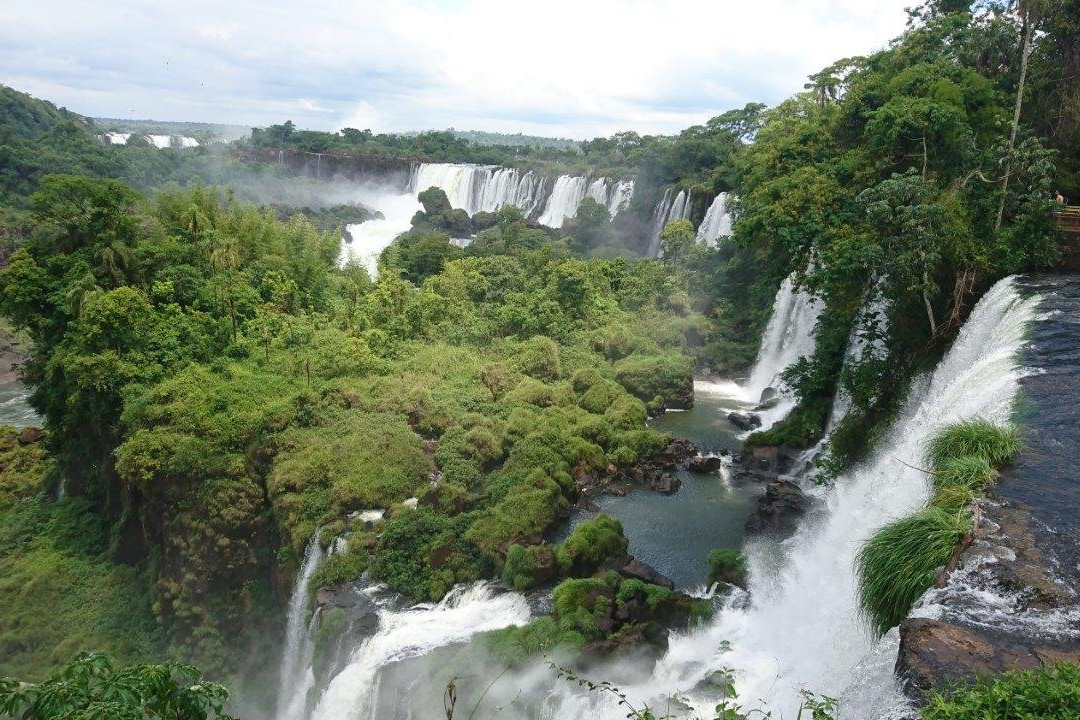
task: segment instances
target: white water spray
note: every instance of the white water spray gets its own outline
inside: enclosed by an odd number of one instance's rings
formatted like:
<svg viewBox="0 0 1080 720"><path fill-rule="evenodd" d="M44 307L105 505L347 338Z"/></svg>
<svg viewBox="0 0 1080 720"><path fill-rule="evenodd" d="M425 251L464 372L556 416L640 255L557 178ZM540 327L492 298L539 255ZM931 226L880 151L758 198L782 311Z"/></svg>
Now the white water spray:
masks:
<svg viewBox="0 0 1080 720"><path fill-rule="evenodd" d="M710 205L697 231L697 242L702 242L714 247L720 237L732 235L732 218L727 209L727 204L729 196L727 192L720 192Z"/></svg>
<svg viewBox="0 0 1080 720"><path fill-rule="evenodd" d="M437 648L467 640L479 632L528 623L530 611L524 597L516 592L496 592L490 584L482 581L468 586L457 586L437 605L421 605L405 610L382 609L379 614L379 629L353 652L348 665L334 677L312 715L314 720L356 720L375 717L380 669L393 662L421 656Z"/></svg>
<svg viewBox="0 0 1080 720"><path fill-rule="evenodd" d="M576 216L578 208L587 191L587 178L579 176L563 175L556 179L554 187L543 212L538 219L538 222L549 227L556 228L561 227L565 219Z"/></svg>
<svg viewBox="0 0 1080 720"><path fill-rule="evenodd" d="M309 542L300 571L296 579L288 607L286 623L286 638L279 675L279 689L277 703L277 720L300 720L303 716L307 693L315 682L311 667L313 648L309 625L306 621L306 612L308 605L308 586L324 556L316 533Z"/></svg>

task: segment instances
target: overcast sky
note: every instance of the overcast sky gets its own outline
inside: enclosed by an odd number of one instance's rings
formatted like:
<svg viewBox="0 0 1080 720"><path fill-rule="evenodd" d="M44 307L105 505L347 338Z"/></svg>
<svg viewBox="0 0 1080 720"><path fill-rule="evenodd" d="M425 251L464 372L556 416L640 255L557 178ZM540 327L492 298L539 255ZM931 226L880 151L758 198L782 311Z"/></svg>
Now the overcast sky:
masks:
<svg viewBox="0 0 1080 720"><path fill-rule="evenodd" d="M673 132L752 100L773 104L801 88L806 76L838 58L877 50L902 31L911 0L763 0L671 2L592 0L438 0L320 0L112 1L0 0L0 81L86 115L264 125L291 119L301 128L336 129L347 126L392 131L454 127L584 138L626 129L642 132Z"/></svg>

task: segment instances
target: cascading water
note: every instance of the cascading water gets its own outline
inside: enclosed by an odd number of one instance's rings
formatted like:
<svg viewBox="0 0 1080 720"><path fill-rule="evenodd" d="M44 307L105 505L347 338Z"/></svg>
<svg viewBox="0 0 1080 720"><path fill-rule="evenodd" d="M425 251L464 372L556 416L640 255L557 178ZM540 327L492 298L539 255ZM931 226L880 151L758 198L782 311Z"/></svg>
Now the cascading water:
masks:
<svg viewBox="0 0 1080 720"><path fill-rule="evenodd" d="M556 228L561 227L566 218L575 217L578 208L587 191L587 178L579 176L563 175L556 179L551 195L548 199L543 212L538 219L538 222L549 227Z"/></svg>
<svg viewBox="0 0 1080 720"><path fill-rule="evenodd" d="M444 191L452 207L465 210L470 216L480 210L486 186L491 178L493 167L465 164L436 163L438 164L421 164L415 169L410 185L410 190L414 195L431 187L438 187Z"/></svg>
<svg viewBox="0 0 1080 720"><path fill-rule="evenodd" d="M635 180L621 180L616 182L609 195L607 206L610 216L614 219L619 212L629 206L632 199L635 187Z"/></svg>
<svg viewBox="0 0 1080 720"><path fill-rule="evenodd" d="M608 203L609 183L607 177L600 177L590 183L586 192L586 196L591 198L600 204L606 207Z"/></svg>
<svg viewBox="0 0 1080 720"><path fill-rule="evenodd" d="M672 637L667 651L647 681L619 685L630 697L659 708L672 693L704 716L718 699L701 688L702 681L718 668L731 667L742 703L750 708L761 701L778 716L794 717L802 688L840 698L840 717L865 720L889 714L901 700L892 673L898 642L895 630L876 644L857 612L854 556L875 529L915 509L928 498L928 482L922 474L897 461L920 462L925 442L946 423L978 416L1001 422L1008 418L1021 373L1015 359L1038 299L1021 299L1010 278L996 284L977 305L954 344L930 378L914 390L901 415L869 462L839 477L821 512L806 522L780 549L784 556L778 563L776 546L765 541L753 541L745 548L750 570L749 605L730 601L706 627ZM549 717L622 718L626 710L607 702L565 691L550 701Z"/></svg>
<svg viewBox="0 0 1080 720"><path fill-rule="evenodd" d="M324 555L316 533L309 542L300 571L296 579L287 610L285 643L279 675L279 689L277 703L277 720L299 720L303 718L307 694L315 682L311 666L313 647L306 615L308 604L308 586Z"/></svg>
<svg viewBox="0 0 1080 720"><path fill-rule="evenodd" d="M783 390L780 378L782 372L802 357L811 355L815 349L813 333L821 308L821 303L804 291L795 287L794 274L785 279L775 296L772 313L765 330L755 364L743 389L745 396L755 402L766 388L771 387L780 392L780 401L771 408L760 413L764 429L783 418L793 407L793 401Z"/></svg>
<svg viewBox="0 0 1080 720"><path fill-rule="evenodd" d="M732 231L732 219L727 209L728 193L720 192L710 205L697 231L697 240L714 247L720 237L730 235Z"/></svg>
<svg viewBox="0 0 1080 720"><path fill-rule="evenodd" d="M652 223L650 241L648 249L648 257L658 257L660 245L660 236L664 228L673 221L688 218L690 210L689 195L681 189L676 195L671 188L667 188L654 210L652 217Z"/></svg>
<svg viewBox="0 0 1080 720"><path fill-rule="evenodd" d="M379 629L354 651L347 666L333 678L312 714L313 720L358 720L362 718L375 718L380 670L391 663L421 656L438 648L466 641L479 632L527 623L530 618L530 610L524 596L513 592L498 592L488 583L482 581L474 584L457 586L437 605L420 605L405 610L381 609L379 613Z"/></svg>
<svg viewBox="0 0 1080 720"><path fill-rule="evenodd" d="M412 215L421 208L415 196L410 194L388 193L383 190L363 199L366 206L376 208L385 215L383 219L374 219L356 224L351 224L346 227L348 238L342 240L339 264L344 265L349 262L355 262L363 265L373 279L377 276L378 259L383 250L399 235L410 228Z"/></svg>

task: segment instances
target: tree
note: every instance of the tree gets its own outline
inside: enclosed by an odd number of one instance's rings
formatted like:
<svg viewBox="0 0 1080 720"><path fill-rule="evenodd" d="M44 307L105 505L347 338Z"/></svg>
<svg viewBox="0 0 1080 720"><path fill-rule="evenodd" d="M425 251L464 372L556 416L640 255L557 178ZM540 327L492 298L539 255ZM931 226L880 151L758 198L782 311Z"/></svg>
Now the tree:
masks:
<svg viewBox="0 0 1080 720"><path fill-rule="evenodd" d="M676 263L688 254L693 247L696 240L696 234L692 223L686 219L679 219L668 224L662 231L660 237L660 257L667 262Z"/></svg>
<svg viewBox="0 0 1080 720"><path fill-rule="evenodd" d="M28 720L232 720L223 710L229 693L223 686L202 680L202 673L193 666L172 662L156 665L141 664L119 669L108 656L98 653L82 653L43 682L36 684L22 683L11 678L0 679L0 715Z"/></svg>

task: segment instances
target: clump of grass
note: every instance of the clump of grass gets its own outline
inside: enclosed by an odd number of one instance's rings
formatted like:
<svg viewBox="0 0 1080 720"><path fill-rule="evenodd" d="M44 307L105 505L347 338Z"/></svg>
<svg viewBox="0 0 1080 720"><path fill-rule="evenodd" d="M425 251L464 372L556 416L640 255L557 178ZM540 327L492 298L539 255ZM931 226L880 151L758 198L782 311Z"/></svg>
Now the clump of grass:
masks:
<svg viewBox="0 0 1080 720"><path fill-rule="evenodd" d="M974 456L983 458L993 467L1002 467L1021 449L1021 442L1018 430L1012 426L1000 426L981 418L953 423L934 436L927 447L927 458L936 472L942 469L950 462L959 458Z"/></svg>
<svg viewBox="0 0 1080 720"><path fill-rule="evenodd" d="M971 455L948 459L935 470L934 482L935 489L939 490L951 486L957 486L976 492L984 490L994 479L995 471L986 458L980 455Z"/></svg>
<svg viewBox="0 0 1080 720"><path fill-rule="evenodd" d="M935 493L931 501L931 505L948 511L957 512L969 506L978 499L978 493L963 485L947 484L940 487Z"/></svg>
<svg viewBox="0 0 1080 720"><path fill-rule="evenodd" d="M913 604L934 582L935 570L946 563L958 543L971 528L971 516L965 512L950 512L938 507L930 507L889 524L877 531L863 547L856 558L859 588L860 609L877 635L881 636L904 619Z"/></svg>

